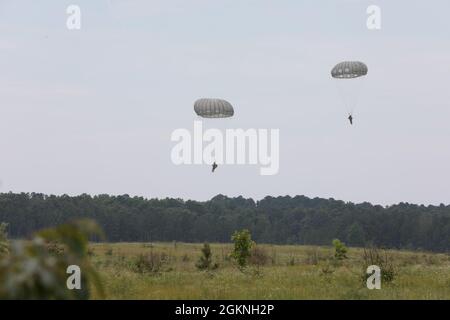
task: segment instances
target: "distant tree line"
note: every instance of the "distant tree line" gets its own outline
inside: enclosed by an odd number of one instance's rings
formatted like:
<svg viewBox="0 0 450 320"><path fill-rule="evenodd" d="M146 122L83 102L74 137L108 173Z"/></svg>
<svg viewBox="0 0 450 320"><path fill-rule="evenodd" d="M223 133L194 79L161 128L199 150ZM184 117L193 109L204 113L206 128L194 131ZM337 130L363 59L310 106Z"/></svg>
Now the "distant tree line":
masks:
<svg viewBox="0 0 450 320"><path fill-rule="evenodd" d="M100 195L58 196L33 193L2 193L0 197L0 222L9 223L8 232L11 238L25 238L40 229L54 226L80 218L92 218L103 228L108 241L117 242L125 241L130 242L174 241L191 242L229 242L231 236L235 230L247 229L251 231L252 239L259 243L324 245L328 245L336 238L340 239L350 246L363 246L369 243L375 245L388 248L417 249L445 252L450 251L450 206L427 206L404 203L385 207L368 203L354 204L332 199L310 198L303 196L268 197L258 201L241 197L231 198L219 195L206 202L176 199L147 199L140 197Z"/></svg>

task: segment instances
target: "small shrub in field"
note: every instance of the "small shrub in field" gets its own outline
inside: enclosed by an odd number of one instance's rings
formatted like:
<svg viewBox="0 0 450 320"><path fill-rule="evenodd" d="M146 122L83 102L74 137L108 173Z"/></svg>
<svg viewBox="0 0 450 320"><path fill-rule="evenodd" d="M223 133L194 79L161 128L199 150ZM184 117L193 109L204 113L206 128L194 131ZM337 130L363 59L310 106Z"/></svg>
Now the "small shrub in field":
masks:
<svg viewBox="0 0 450 320"><path fill-rule="evenodd" d="M105 255L108 256L112 256L113 254L113 249L112 248L108 248L110 249L106 250Z"/></svg>
<svg viewBox="0 0 450 320"><path fill-rule="evenodd" d="M251 249L251 254L249 260L250 264L258 266L264 266L268 264L270 258L269 257L265 249L261 247L255 246Z"/></svg>
<svg viewBox="0 0 450 320"><path fill-rule="evenodd" d="M0 256L7 254L9 251L8 237L7 232L6 230L8 225L5 223L0 223Z"/></svg>
<svg viewBox="0 0 450 320"><path fill-rule="evenodd" d="M245 229L243 230L235 232L232 237L232 241L234 242L234 249L232 253L232 257L234 258L238 265L241 269L247 266L249 257L251 256L251 249L254 243L251 239L251 235L249 230Z"/></svg>
<svg viewBox="0 0 450 320"><path fill-rule="evenodd" d="M212 254L210 246L207 242L206 242L201 250L202 254L196 264L197 269L202 270L213 270L218 268L218 264L212 262Z"/></svg>
<svg viewBox="0 0 450 320"><path fill-rule="evenodd" d="M387 282L392 282L394 279L396 274L393 262L393 257L385 250L381 250L373 246L368 248L364 248L363 255L363 259L364 263L363 268L363 276L364 284L369 276L366 272L367 268L372 265L375 265L381 268L381 277L382 281Z"/></svg>
<svg viewBox="0 0 450 320"><path fill-rule="evenodd" d="M135 272L143 274L146 273L157 274L165 270L162 269L169 263L169 258L167 254L163 253L155 253L152 251L148 254L142 254L138 255L133 264L132 268Z"/></svg>
<svg viewBox="0 0 450 320"><path fill-rule="evenodd" d="M347 259L347 257L346 255L348 250L344 243L343 243L338 239L334 239L332 243L334 247L335 251L334 257L338 260L342 260Z"/></svg>

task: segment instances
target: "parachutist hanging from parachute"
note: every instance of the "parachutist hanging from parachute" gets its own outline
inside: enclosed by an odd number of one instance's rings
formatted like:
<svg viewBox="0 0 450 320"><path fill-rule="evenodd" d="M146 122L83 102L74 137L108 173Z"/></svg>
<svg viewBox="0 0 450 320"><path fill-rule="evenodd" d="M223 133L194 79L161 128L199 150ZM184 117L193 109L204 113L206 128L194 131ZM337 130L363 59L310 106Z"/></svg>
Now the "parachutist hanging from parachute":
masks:
<svg viewBox="0 0 450 320"><path fill-rule="evenodd" d="M224 100L220 99L198 99L194 104L194 110L197 115L203 118L226 118L233 117L234 113L233 106L228 102ZM215 160L212 166L212 172L214 173L218 166Z"/></svg>
<svg viewBox="0 0 450 320"><path fill-rule="evenodd" d="M346 61L338 64L332 69L331 74L332 77L337 80L338 88L341 94L345 104L348 109L348 119L351 125L353 125L353 113L356 106L357 102L360 92L360 88L362 80L364 79L368 72L368 68L363 62L355 61Z"/></svg>

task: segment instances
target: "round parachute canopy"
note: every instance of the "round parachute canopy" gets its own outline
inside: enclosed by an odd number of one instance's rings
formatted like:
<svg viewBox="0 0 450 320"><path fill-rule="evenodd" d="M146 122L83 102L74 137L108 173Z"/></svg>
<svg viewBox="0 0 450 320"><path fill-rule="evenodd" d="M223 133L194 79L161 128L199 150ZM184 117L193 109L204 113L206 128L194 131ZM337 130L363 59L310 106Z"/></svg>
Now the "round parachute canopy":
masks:
<svg viewBox="0 0 450 320"><path fill-rule="evenodd" d="M200 99L195 102L194 106L194 110L198 116L206 118L223 118L232 117L234 114L234 110L231 104L225 100L219 99L209 99L203 98L205 99Z"/></svg>
<svg viewBox="0 0 450 320"><path fill-rule="evenodd" d="M338 64L332 69L331 74L333 78L340 79L349 79L361 77L367 75L368 71L368 69L366 65L362 62L356 61L346 61Z"/></svg>

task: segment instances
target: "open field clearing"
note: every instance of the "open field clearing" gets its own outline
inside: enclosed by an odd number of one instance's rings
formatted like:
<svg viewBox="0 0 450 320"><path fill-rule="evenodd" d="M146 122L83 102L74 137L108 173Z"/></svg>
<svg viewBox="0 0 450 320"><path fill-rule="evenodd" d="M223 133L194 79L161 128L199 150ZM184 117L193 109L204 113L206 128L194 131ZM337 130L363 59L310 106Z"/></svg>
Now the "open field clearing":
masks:
<svg viewBox="0 0 450 320"><path fill-rule="evenodd" d="M335 249L331 247L259 245L257 250L250 259L250 265L241 271L230 257L232 244L211 244L213 262L219 264L214 270L204 271L198 270L196 264L201 254L202 244L172 243L111 243L91 244L89 252L94 266L101 276L107 299L450 299L450 255L401 251L386 251L395 272L392 282L383 281L381 290L368 290L364 278L365 265L362 248L350 248L347 254L348 258L338 262L333 259ZM93 298L99 298L95 293Z"/></svg>

